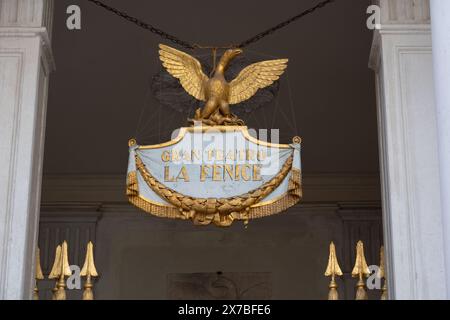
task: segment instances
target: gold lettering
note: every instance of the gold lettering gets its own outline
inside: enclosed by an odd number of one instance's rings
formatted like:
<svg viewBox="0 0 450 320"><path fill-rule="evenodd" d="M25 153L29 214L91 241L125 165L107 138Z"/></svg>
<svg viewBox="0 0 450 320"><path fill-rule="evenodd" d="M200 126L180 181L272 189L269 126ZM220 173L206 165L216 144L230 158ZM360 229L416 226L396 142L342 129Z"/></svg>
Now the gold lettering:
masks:
<svg viewBox="0 0 450 320"><path fill-rule="evenodd" d="M222 170L221 170L223 166L221 165L213 165L213 181L222 181L222 173L221 175Z"/></svg>
<svg viewBox="0 0 450 320"><path fill-rule="evenodd" d="M247 173L247 169L251 169L251 166L247 164L242 166L242 177L244 181L249 181L250 179L249 175Z"/></svg>
<svg viewBox="0 0 450 320"><path fill-rule="evenodd" d="M226 175L227 173L229 177L232 181L233 179L233 175L234 177L233 170L233 165L225 165L224 172L225 170L224 175L224 182L226 179Z"/></svg>
<svg viewBox="0 0 450 320"><path fill-rule="evenodd" d="M236 152L234 151L228 151L227 156L226 154L226 159L231 161L235 161L235 156Z"/></svg>
<svg viewBox="0 0 450 320"><path fill-rule="evenodd" d="M246 160L245 159L245 150L239 150L239 159L242 161Z"/></svg>
<svg viewBox="0 0 450 320"><path fill-rule="evenodd" d="M201 168L200 181L204 182L206 180L208 173L208 169L212 168L211 167L210 165L201 165Z"/></svg>
<svg viewBox="0 0 450 320"><path fill-rule="evenodd" d="M180 159L180 156L178 151L176 150L172 150L172 162L177 161L181 160Z"/></svg>
<svg viewBox="0 0 450 320"><path fill-rule="evenodd" d="M240 179L240 174L241 166L239 165L235 165L235 181L239 181Z"/></svg>
<svg viewBox="0 0 450 320"><path fill-rule="evenodd" d="M200 155L198 150L192 150L191 153L192 154L191 157L192 159L196 158L194 159L200 160Z"/></svg>
<svg viewBox="0 0 450 320"><path fill-rule="evenodd" d="M170 174L169 169L170 171L169 166L165 166L164 169L164 181L167 182L173 182L175 181L174 177L171 177Z"/></svg>
<svg viewBox="0 0 450 320"><path fill-rule="evenodd" d="M162 151L161 158L163 162L167 162L170 161L170 153L168 151L164 151L163 153Z"/></svg>
<svg viewBox="0 0 450 320"><path fill-rule="evenodd" d="M187 170L185 166L183 165L176 179L177 182L179 179L183 179L185 182L189 182L189 178Z"/></svg>
<svg viewBox="0 0 450 320"><path fill-rule="evenodd" d="M191 161L191 154L185 151L183 151L183 160L186 161Z"/></svg>
<svg viewBox="0 0 450 320"><path fill-rule="evenodd" d="M257 157L259 161L265 160L267 156L267 153L263 150L259 150L258 153Z"/></svg>
<svg viewBox="0 0 450 320"><path fill-rule="evenodd" d="M223 150L216 150L215 153L216 151L216 155L215 160L218 161L222 161L224 159L224 155Z"/></svg>
<svg viewBox="0 0 450 320"><path fill-rule="evenodd" d="M208 160L211 161L213 157L214 150L208 150Z"/></svg>
<svg viewBox="0 0 450 320"><path fill-rule="evenodd" d="M261 173L261 166L259 165L253 165L253 181L260 181L262 180Z"/></svg>
<svg viewBox="0 0 450 320"><path fill-rule="evenodd" d="M255 154L254 150L247 149L246 156L246 160L249 161L254 160L255 156Z"/></svg>

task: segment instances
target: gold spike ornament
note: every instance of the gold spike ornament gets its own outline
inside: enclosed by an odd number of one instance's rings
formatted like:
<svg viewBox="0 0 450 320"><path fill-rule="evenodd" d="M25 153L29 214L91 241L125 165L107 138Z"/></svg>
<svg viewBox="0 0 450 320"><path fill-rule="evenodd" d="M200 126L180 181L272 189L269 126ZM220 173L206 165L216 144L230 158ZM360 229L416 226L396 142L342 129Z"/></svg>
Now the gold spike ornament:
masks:
<svg viewBox="0 0 450 320"><path fill-rule="evenodd" d="M40 262L40 250L38 247L36 253L35 272L35 285L33 293L33 300L39 300L39 291L37 285L38 280L43 280L44 278Z"/></svg>
<svg viewBox="0 0 450 320"><path fill-rule="evenodd" d="M337 276L342 276L343 274L339 265L338 262L336 254L335 246L333 242L331 242L329 248L329 255L328 264L324 275L328 277L331 277L331 280L329 286L328 300L339 300L339 297L337 289L337 284L335 280L336 275Z"/></svg>
<svg viewBox="0 0 450 320"><path fill-rule="evenodd" d="M72 275L70 268L68 260L68 256L67 243L65 240L62 245L57 247L56 251L55 260L50 274L48 279L58 279L53 290L53 300L66 300L66 295L65 288L66 286L65 281L65 277Z"/></svg>
<svg viewBox="0 0 450 320"><path fill-rule="evenodd" d="M81 277L86 277L85 286L84 284L83 300L94 300L93 287L92 277L99 277L95 265L94 261L93 248L93 243L90 241L87 246L85 262L80 274Z"/></svg>
<svg viewBox="0 0 450 320"><path fill-rule="evenodd" d="M356 287L356 295L355 300L368 300L368 296L367 293L364 279L370 275L370 271L366 262L364 254L364 249L362 241L358 241L356 248L356 258L354 267L352 271L352 277L358 277L358 281Z"/></svg>

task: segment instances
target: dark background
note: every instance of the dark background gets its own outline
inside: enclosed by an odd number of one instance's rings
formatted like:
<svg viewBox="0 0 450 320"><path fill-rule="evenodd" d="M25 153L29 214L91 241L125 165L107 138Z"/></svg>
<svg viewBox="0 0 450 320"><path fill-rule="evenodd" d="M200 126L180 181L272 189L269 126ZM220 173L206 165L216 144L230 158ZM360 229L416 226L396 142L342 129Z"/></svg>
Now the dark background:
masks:
<svg viewBox="0 0 450 320"><path fill-rule="evenodd" d="M168 140L173 129L185 125L185 115L161 106L152 96L150 88L151 78L162 69L157 52L158 43L172 44L83 0L57 0L55 4L55 18L53 30L53 45L56 62L56 70L51 77L48 108L44 174L125 174L127 164L127 140L135 136L145 136L152 144ZM366 27L366 9L370 1L347 1L343 0L331 5L246 48L245 52L251 59L262 60L272 57L289 57L288 72L283 76L278 96L273 102L245 117L247 124L254 128L280 128L281 142L289 143L292 136L299 135L303 138L302 170L306 173L376 173L378 169L377 139L374 76L368 65L372 34ZM105 2L190 42L205 44L225 44L239 42L317 3L317 0L289 1L249 0L209 1L133 1L105 0ZM77 3L82 9L82 31L71 31L66 28L66 7ZM209 51L196 51L195 54L206 55Z"/></svg>

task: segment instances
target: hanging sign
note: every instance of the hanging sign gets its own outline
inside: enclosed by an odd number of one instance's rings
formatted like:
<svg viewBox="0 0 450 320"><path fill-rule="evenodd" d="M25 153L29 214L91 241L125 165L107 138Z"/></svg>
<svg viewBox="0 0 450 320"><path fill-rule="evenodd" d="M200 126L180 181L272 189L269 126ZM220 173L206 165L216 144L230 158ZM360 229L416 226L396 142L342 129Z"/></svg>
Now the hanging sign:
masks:
<svg viewBox="0 0 450 320"><path fill-rule="evenodd" d="M130 151L127 181L127 195L130 202L143 210L159 217L189 219L198 225L207 225L211 223L220 226L230 226L234 220L243 220L246 224L249 219L258 218L281 212L297 203L301 197L300 137L295 137L291 144L279 144L260 141L250 134L243 122L230 112L229 104L236 104L249 98L259 89L269 85L278 79L286 67L287 59L265 61L253 64L243 69L236 79L228 83L223 76L230 59L243 52L239 49L227 50L216 67L213 77L209 78L202 72L200 64L193 56L160 44L160 58L170 74L179 79L181 84L186 91L198 99L205 101L205 107L197 110L191 126L179 129L176 137L171 141L156 145L139 145L133 138L129 144Z"/></svg>

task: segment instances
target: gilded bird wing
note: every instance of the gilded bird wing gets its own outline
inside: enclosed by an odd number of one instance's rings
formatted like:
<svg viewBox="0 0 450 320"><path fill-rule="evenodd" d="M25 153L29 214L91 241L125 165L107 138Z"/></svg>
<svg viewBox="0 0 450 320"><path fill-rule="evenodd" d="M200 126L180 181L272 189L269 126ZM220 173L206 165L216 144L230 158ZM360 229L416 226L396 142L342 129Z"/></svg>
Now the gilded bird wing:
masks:
<svg viewBox="0 0 450 320"><path fill-rule="evenodd" d="M276 60L272 60L264 61L252 64L243 69L235 79L230 82L230 87L229 104L236 104L251 98L256 93L258 89L261 89L270 85L282 75L287 66L288 59L278 59Z"/></svg>
<svg viewBox="0 0 450 320"><path fill-rule="evenodd" d="M203 72L200 62L195 58L183 52L162 44L159 45L159 53L162 64L171 75L179 80L183 88L191 95L197 99L202 101L206 101L205 92L205 84L208 78Z"/></svg>

